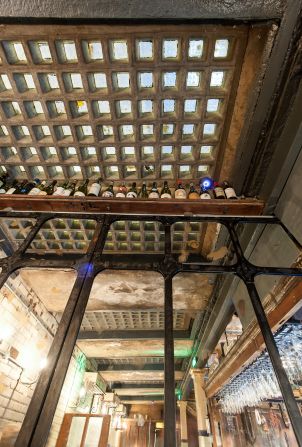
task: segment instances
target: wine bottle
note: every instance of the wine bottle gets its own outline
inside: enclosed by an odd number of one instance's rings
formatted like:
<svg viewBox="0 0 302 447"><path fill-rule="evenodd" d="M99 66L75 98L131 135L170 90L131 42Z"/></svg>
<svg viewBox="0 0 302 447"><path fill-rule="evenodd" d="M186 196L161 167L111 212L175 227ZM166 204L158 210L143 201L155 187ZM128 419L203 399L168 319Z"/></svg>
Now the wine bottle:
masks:
<svg viewBox="0 0 302 447"><path fill-rule="evenodd" d="M5 193L6 194L14 194L14 193L18 187L18 180L14 179L12 183L9 186Z"/></svg>
<svg viewBox="0 0 302 447"><path fill-rule="evenodd" d="M194 184L191 181L190 186L190 187L188 195L188 199L193 200L199 199L199 195L195 188Z"/></svg>
<svg viewBox="0 0 302 447"><path fill-rule="evenodd" d="M93 182L88 190L88 196L94 196L98 197L101 190L101 188L102 178L98 178L97 180Z"/></svg>
<svg viewBox="0 0 302 447"><path fill-rule="evenodd" d="M155 182L153 182L151 190L148 197L150 199L155 199L159 198L159 192L157 188L157 183Z"/></svg>
<svg viewBox="0 0 302 447"><path fill-rule="evenodd" d="M168 182L166 181L164 181L164 185L161 192L160 197L161 198L166 199L164 198L168 199L171 199L172 197L172 195L168 185Z"/></svg>
<svg viewBox="0 0 302 447"><path fill-rule="evenodd" d="M146 183L144 182L141 189L140 193L140 197L143 199L148 199L148 193L146 185Z"/></svg>
<svg viewBox="0 0 302 447"><path fill-rule="evenodd" d="M40 195L40 194L44 189L44 188L46 185L46 181L42 181L41 183L36 186L32 189L30 191L28 194L29 195Z"/></svg>
<svg viewBox="0 0 302 447"><path fill-rule="evenodd" d="M0 177L0 194L5 194L6 192L9 188L7 181L8 179L8 175L9 174L5 173Z"/></svg>
<svg viewBox="0 0 302 447"><path fill-rule="evenodd" d="M215 182L214 185L214 198L217 199L224 199L226 198L224 192L223 188L222 187L219 183Z"/></svg>
<svg viewBox="0 0 302 447"><path fill-rule="evenodd" d="M204 200L212 199L212 197L210 193L210 190L206 189L201 187L200 192L200 199L206 199Z"/></svg>
<svg viewBox="0 0 302 447"><path fill-rule="evenodd" d="M106 190L102 193L102 197L107 198L112 198L114 197L113 182L112 182Z"/></svg>
<svg viewBox="0 0 302 447"><path fill-rule="evenodd" d="M137 198L138 194L136 186L136 182L133 182L131 187L128 191L126 195L127 198Z"/></svg>
<svg viewBox="0 0 302 447"><path fill-rule="evenodd" d="M55 187L57 183L57 180L53 180L50 184L45 187L44 187L43 191L40 192L40 195L53 195L55 190Z"/></svg>
<svg viewBox="0 0 302 447"><path fill-rule="evenodd" d="M0 191L2 188L7 182L9 176L7 172L3 173L0 177Z"/></svg>
<svg viewBox="0 0 302 447"><path fill-rule="evenodd" d="M19 194L25 195L30 193L29 192L34 188L42 182L38 179L34 179L34 181L32 182L26 182L20 190Z"/></svg>
<svg viewBox="0 0 302 447"><path fill-rule="evenodd" d="M74 196L86 196L88 192L88 185L89 179L86 179L78 188L76 192L75 191Z"/></svg>
<svg viewBox="0 0 302 447"><path fill-rule="evenodd" d="M65 182L60 186L57 187L53 194L54 196L58 195L63 196L65 195L65 191L68 186L68 182L69 184L68 180L67 182Z"/></svg>
<svg viewBox="0 0 302 447"><path fill-rule="evenodd" d="M127 193L127 186L126 188L124 181L118 188L118 190L116 194L116 197L119 198L125 198Z"/></svg>
<svg viewBox="0 0 302 447"><path fill-rule="evenodd" d="M238 198L235 191L233 187L229 182L225 181L222 182L222 188L223 186L224 193L227 199L231 199L234 200L238 199Z"/></svg>
<svg viewBox="0 0 302 447"><path fill-rule="evenodd" d="M67 188L65 189L64 196L73 196L74 194L75 193L77 180L74 181L68 184Z"/></svg>
<svg viewBox="0 0 302 447"><path fill-rule="evenodd" d="M15 190L10 194L21 194L21 190L24 188L27 183L27 180L23 180L19 183L18 181L15 187Z"/></svg>
<svg viewBox="0 0 302 447"><path fill-rule="evenodd" d="M187 197L187 193L185 189L182 184L182 181L180 180L178 180L176 189L175 190L175 199L186 199Z"/></svg>

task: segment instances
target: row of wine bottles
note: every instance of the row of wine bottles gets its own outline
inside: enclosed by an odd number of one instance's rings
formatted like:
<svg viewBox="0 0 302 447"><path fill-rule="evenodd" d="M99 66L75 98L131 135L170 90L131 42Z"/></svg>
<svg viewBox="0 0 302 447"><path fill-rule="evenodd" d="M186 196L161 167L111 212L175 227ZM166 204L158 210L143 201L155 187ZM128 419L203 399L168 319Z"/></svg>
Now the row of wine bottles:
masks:
<svg viewBox="0 0 302 447"><path fill-rule="evenodd" d="M94 181L89 185L89 180L87 179L79 184L76 180L64 182L60 184L55 180L49 182L36 179L34 181L18 180L9 181L7 175L3 175L0 179L0 194L17 194L33 196L36 195L70 196L91 196L109 198L130 198L153 199L161 198L164 199L172 199L173 195L167 181L164 181L162 188L158 188L157 182L153 182L150 189L144 182L140 190L134 181L129 188L123 183L115 187L113 181L109 186L102 189L102 179L100 178ZM209 179L200 179L198 187L191 182L188 190L179 179L174 191L174 199L238 199L234 189L227 181L220 183L208 182Z"/></svg>

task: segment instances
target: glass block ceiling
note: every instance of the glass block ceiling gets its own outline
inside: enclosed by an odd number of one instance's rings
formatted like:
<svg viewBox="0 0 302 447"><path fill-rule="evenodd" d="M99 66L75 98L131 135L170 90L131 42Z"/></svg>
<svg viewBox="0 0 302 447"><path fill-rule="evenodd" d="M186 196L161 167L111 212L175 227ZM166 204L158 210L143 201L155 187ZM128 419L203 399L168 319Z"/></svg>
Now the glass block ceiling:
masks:
<svg viewBox="0 0 302 447"><path fill-rule="evenodd" d="M76 27L7 25L2 29L0 48L0 170L7 170L15 178L77 179L102 177L105 182L116 181L171 180L172 184L178 178L189 180L214 172L217 158L223 152L229 125L246 43L247 28L206 25L182 26L82 26Z"/></svg>

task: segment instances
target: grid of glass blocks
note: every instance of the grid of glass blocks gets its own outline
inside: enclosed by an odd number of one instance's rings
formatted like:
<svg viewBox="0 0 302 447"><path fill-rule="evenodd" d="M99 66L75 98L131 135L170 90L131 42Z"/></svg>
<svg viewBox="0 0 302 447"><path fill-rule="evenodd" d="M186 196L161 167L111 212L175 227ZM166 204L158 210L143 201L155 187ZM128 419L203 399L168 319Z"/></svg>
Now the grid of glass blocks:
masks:
<svg viewBox="0 0 302 447"><path fill-rule="evenodd" d="M147 330L151 329L156 330L164 329L164 312L155 310L124 310L120 311L86 311L82 322L81 329L83 331L95 331L120 329L131 330ZM189 328L190 318L185 310L174 310L174 315L173 322L175 330L185 330Z"/></svg>
<svg viewBox="0 0 302 447"><path fill-rule="evenodd" d="M248 31L245 27L238 29L226 26L216 28L210 25L166 26L164 31L155 25L143 29L127 27L121 38L116 28L88 27L85 32L78 29L73 33L62 26L59 35L46 25L45 29L21 26L17 39L14 27L7 25L0 39L0 172L6 169L12 177L58 179L103 177L104 181L130 179L135 180L177 178L195 179L204 174L212 174L220 148L222 135L226 130L225 118L230 96L236 93L236 73L240 72L245 39L240 37ZM164 146L171 146L170 157L161 157ZM165 158L170 158L168 165Z"/></svg>
<svg viewBox="0 0 302 447"><path fill-rule="evenodd" d="M56 218L48 221L42 226L29 248L27 252L44 253L76 253L81 254L86 252L90 241L93 236L96 225L95 221L91 219L62 219ZM164 228L160 223L151 221L142 222L138 221L117 221L111 225L104 248L104 253L164 253ZM175 224L171 227L172 241L172 249L174 253L190 252L195 253L200 252L203 235L203 227L204 223L198 222L180 222ZM6 236L11 245L12 250L16 249L24 239L28 233L33 223L30 219L6 219L2 218L0 222L0 228Z"/></svg>

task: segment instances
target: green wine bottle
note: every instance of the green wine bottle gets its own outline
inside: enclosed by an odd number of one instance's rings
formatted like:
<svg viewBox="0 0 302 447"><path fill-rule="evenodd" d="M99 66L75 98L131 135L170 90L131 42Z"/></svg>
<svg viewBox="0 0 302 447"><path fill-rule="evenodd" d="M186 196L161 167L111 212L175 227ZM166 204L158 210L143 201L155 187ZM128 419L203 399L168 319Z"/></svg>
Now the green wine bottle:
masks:
<svg viewBox="0 0 302 447"><path fill-rule="evenodd" d="M143 183L140 193L140 197L143 199L148 199L148 193L146 185L146 183Z"/></svg>

